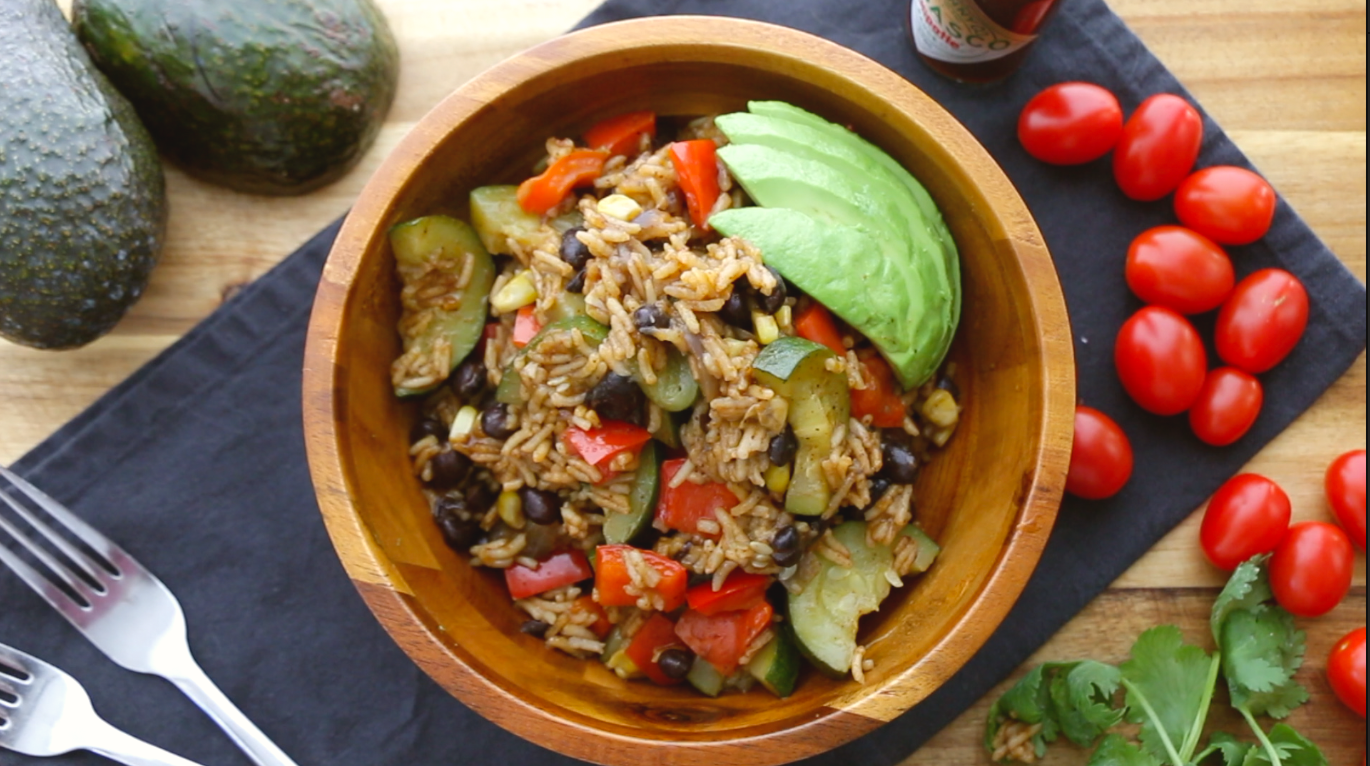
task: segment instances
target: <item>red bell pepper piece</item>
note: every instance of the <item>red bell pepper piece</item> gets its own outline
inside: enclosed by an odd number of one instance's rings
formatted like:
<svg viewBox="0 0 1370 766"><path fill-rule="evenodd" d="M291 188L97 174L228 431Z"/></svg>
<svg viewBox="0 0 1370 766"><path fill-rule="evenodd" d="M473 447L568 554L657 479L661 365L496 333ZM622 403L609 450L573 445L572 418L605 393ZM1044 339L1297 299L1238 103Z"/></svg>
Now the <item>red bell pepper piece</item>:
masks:
<svg viewBox="0 0 1370 766"><path fill-rule="evenodd" d="M563 437L566 443L588 463L597 467L606 464L616 456L627 451L636 452L652 438L649 431L624 421L602 421L601 427L588 430L573 426L567 429Z"/></svg>
<svg viewBox="0 0 1370 766"><path fill-rule="evenodd" d="M607 152L579 149L571 152L552 163L544 173L526 180L519 187L517 195L520 206L527 212L542 215L558 205L574 188L591 182L599 177L608 158Z"/></svg>
<svg viewBox="0 0 1370 766"><path fill-rule="evenodd" d="M512 336L512 341L515 346L521 348L527 345L543 327L536 317L534 304L522 307L518 310Z"/></svg>
<svg viewBox="0 0 1370 766"><path fill-rule="evenodd" d="M635 154L640 146L640 136L644 134L654 138L656 134L656 115L650 111L639 111L620 115L605 120L590 128L585 134L585 142L590 148L608 151L611 156Z"/></svg>
<svg viewBox="0 0 1370 766"><path fill-rule="evenodd" d="M593 614L596 620L588 626L591 632L602 640L608 636L613 627L604 608L589 595L578 598L573 604L572 611Z"/></svg>
<svg viewBox="0 0 1370 766"><path fill-rule="evenodd" d="M626 592L632 582L625 559L625 553L633 547L625 545L605 545L597 548L596 588L601 606L634 606L639 597ZM638 549L645 562L660 574L660 580L654 589L663 599L666 613L673 611L685 603L685 595L688 582L688 573L684 566L673 560L647 550Z"/></svg>
<svg viewBox="0 0 1370 766"><path fill-rule="evenodd" d="M663 462L661 470L661 485L655 519L666 528L718 538L719 534L702 532L697 528L700 520L714 520L716 509L728 510L739 504L740 500L725 484L714 482L696 484L689 481L682 482L678 487L671 487L672 480L684 464L685 459L674 459Z"/></svg>
<svg viewBox="0 0 1370 766"><path fill-rule="evenodd" d="M712 140L702 139L673 143L670 149L671 160L676 171L680 187L685 196L691 217L696 226L702 229L708 229L707 220L720 194L718 179L717 147Z"/></svg>
<svg viewBox="0 0 1370 766"><path fill-rule="evenodd" d="M713 616L724 612L749 610L765 600L765 594L772 581L772 577L741 572L735 572L727 578L720 590L714 591L712 583L705 583L690 589L687 593L687 602L691 610L706 616Z"/></svg>
<svg viewBox="0 0 1370 766"><path fill-rule="evenodd" d="M590 579L595 575L584 553L578 550L571 550L554 554L546 560L540 561L537 569L531 569L520 564L509 567L505 571L506 583L513 599L526 599L568 585Z"/></svg>
<svg viewBox="0 0 1370 766"><path fill-rule="evenodd" d="M799 336L818 343L829 348L840 357L845 357L847 351L842 341L842 336L828 309L817 303L811 303L809 307L795 316L793 323L796 332Z"/></svg>
<svg viewBox="0 0 1370 766"><path fill-rule="evenodd" d="M659 685L668 686L680 684L685 679L672 679L661 670L658 660L663 652L673 647L684 648L682 641L676 636L674 623L659 612L652 615L632 639L625 651L628 658L651 680Z"/></svg>
<svg viewBox="0 0 1370 766"><path fill-rule="evenodd" d="M854 417L861 419L868 415L872 417L872 424L881 428L899 428L903 423L908 412L901 398L902 393L887 362L877 353L859 353L866 373L867 388L851 390L851 410Z"/></svg>
<svg viewBox="0 0 1370 766"><path fill-rule="evenodd" d="M764 600L747 611L733 611L707 616L695 611L686 611L675 627L676 634L691 650L714 666L723 676L729 676L736 670L742 657L755 639L770 626L774 613L772 606Z"/></svg>

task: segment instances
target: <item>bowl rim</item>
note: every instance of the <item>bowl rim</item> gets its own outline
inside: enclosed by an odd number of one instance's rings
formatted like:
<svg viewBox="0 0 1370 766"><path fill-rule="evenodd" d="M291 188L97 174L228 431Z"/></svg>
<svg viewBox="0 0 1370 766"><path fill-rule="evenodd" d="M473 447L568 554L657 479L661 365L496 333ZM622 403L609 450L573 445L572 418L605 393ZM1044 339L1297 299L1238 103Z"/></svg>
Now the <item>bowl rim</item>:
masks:
<svg viewBox="0 0 1370 766"><path fill-rule="evenodd" d="M767 766L820 754L860 737L902 715L928 695L907 682L915 672L939 674L942 685L983 647L1018 599L1040 560L1062 499L1072 437L1075 402L1074 352L1062 288L1042 235L1021 197L1000 167L962 124L909 80L856 51L802 31L757 21L708 16L669 16L613 22L564 35L512 56L468 81L428 112L391 151L359 194L340 231L325 264L307 334L303 378L303 405L308 463L326 528L348 575L379 622L417 665L455 697L490 721L523 738L566 755L603 764L663 763ZM872 93L904 116L956 138L955 160L979 180L1014 246L1019 268L1032 296L1030 306L1045 363L1041 376L1043 417L1038 430L1038 448L1024 480L1020 510L992 571L958 623L917 663L874 687L864 687L796 726L721 740L666 741L611 732L561 717L505 691L448 650L434 624L359 517L340 448L339 403L332 395L338 375L337 351L356 270L381 233L367 222L387 219L413 168L422 166L450 133L485 106L489 95L585 59L649 46L681 43L682 33L695 31L694 45L746 48L796 64L813 65L800 53L817 51L842 65L835 74Z"/></svg>

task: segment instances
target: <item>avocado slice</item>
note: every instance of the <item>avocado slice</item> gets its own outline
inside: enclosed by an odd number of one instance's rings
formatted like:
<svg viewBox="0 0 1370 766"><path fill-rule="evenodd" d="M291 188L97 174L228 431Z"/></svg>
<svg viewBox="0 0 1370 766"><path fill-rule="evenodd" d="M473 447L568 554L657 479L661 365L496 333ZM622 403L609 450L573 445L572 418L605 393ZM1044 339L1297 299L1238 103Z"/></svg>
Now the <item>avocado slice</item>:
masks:
<svg viewBox="0 0 1370 766"><path fill-rule="evenodd" d="M163 152L194 175L239 191L264 194L302 194L337 179L354 166L373 142L395 97L400 59L394 35L373 0L237 0L227 3L205 0L73 0L73 25L95 62L134 105Z"/></svg>
<svg viewBox="0 0 1370 766"><path fill-rule="evenodd" d="M910 263L919 274L925 311L941 311L941 335L933 343L933 356L942 356L950 345L956 326L954 292L941 237L906 184L874 156L875 148L839 126L826 123L826 128L764 115L733 113L718 117L716 123L732 143L766 147L824 164L851 181L864 184L874 196L888 204L891 228L896 236L907 241ZM905 176L921 190L921 186L905 172ZM942 220L933 207L938 224Z"/></svg>
<svg viewBox="0 0 1370 766"><path fill-rule="evenodd" d="M916 301L909 306L933 317L918 316L917 347L911 359L871 332L849 313L865 298L859 293L840 294L829 289L824 304L869 336L890 361L905 388L920 385L933 375L950 348L961 313L960 263L953 240L938 209L924 187L889 155L845 128L784 102L751 102L750 112L719 116L717 123L733 143L719 152L740 183L762 207L790 207L810 214L824 224L841 224L863 229L878 241L886 257L892 257L902 241L909 267L900 270L903 284ZM796 257L813 262L834 278L846 265L815 250L803 249ZM769 164L776 155L750 151L751 147L764 147L796 159L801 163ZM769 262L773 254L754 240ZM796 281L782 266L775 266L784 276ZM826 172L813 170L814 164L826 167ZM896 242L883 241L891 235Z"/></svg>
<svg viewBox="0 0 1370 766"><path fill-rule="evenodd" d="M129 103L94 66L52 0L6 0L0 3L0 68L6 80L0 87L0 254L0 337L34 348L60 349L80 347L107 333L142 295L164 245L168 210L162 168L153 141Z"/></svg>
<svg viewBox="0 0 1370 766"><path fill-rule="evenodd" d="M851 552L852 566L847 569L811 552L805 555L815 557L819 564L817 572L798 593L789 595L788 607L790 622L800 652L825 674L840 678L850 672L854 655L860 617L877 611L893 588L886 574L892 572L893 554L888 546L869 546L866 541L867 523L860 521L849 521L832 529L834 537Z"/></svg>

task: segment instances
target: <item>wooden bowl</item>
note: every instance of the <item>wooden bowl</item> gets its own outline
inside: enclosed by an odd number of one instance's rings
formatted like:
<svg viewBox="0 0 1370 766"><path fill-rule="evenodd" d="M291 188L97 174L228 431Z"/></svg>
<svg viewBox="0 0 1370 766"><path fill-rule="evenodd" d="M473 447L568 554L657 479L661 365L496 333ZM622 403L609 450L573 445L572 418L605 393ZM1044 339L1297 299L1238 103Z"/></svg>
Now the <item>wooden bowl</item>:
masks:
<svg viewBox="0 0 1370 766"><path fill-rule="evenodd" d="M1033 218L996 163L957 121L906 80L852 51L793 30L723 18L676 17L611 24L557 39L504 62L461 87L419 122L367 184L338 237L323 275L309 331L304 378L304 412L310 464L325 521L346 570L379 620L414 661L462 702L497 724L552 750L589 761L615 765L768 766L812 756L857 738L905 712L949 679L997 629L1035 568L1059 507L1070 453L1075 395L1071 334L1055 270ZM572 659L519 632L521 620L497 574L476 569L443 545L405 451L415 411L391 394L388 370L399 349L397 284L385 233L392 224L435 211L464 216L466 192L476 186L525 178L549 136L577 136L598 120L622 111L650 109L664 115L698 115L743 109L748 99L783 99L850 126L891 153L925 183L944 212L964 258L965 316L953 354L966 407L960 431L917 486L919 519L945 548L931 574L893 596L881 613L863 623L862 639L876 665L865 686L806 673L796 694L781 702L762 690L713 700L685 690L621 681L597 662Z"/></svg>

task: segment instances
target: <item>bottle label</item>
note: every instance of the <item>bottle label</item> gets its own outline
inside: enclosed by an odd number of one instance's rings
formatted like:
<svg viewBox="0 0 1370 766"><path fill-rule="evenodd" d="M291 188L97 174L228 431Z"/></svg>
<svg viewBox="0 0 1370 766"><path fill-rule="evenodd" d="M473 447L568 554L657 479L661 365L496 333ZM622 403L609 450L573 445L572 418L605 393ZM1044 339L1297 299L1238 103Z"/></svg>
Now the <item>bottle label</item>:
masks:
<svg viewBox="0 0 1370 766"><path fill-rule="evenodd" d="M1037 35L1026 35L1015 33L1000 26L982 11L975 0L913 0L911 4L911 26L917 50L929 58L955 64L971 64L996 60L1018 51L1036 39Z"/></svg>

